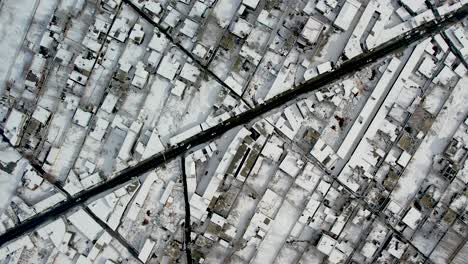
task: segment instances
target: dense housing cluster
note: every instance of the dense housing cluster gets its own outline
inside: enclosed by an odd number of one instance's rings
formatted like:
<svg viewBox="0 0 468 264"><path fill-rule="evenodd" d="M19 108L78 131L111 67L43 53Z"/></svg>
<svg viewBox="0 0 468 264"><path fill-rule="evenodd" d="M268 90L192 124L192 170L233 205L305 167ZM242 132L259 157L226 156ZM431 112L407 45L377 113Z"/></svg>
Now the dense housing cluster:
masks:
<svg viewBox="0 0 468 264"><path fill-rule="evenodd" d="M66 201L106 183L157 155L165 153L225 124L243 113L254 110L298 86L305 85L394 40L404 44L395 52L381 55L380 59L320 87L310 87L310 91L217 137L188 147L182 153L114 188L108 188L52 219L38 220L38 227L0 247L0 260L9 263L436 263L465 263L468 256L468 88L468 20L464 18L417 41L404 43L405 37L428 33L425 24L448 19L467 6L468 0L152 0L6 0L0 4L0 124L0 235L61 206Z"/></svg>

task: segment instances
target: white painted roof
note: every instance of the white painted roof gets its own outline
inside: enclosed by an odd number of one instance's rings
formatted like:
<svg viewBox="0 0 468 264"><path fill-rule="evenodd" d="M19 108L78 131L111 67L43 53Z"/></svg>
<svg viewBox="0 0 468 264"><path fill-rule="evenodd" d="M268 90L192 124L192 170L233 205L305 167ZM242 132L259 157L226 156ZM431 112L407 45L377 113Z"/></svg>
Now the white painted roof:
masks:
<svg viewBox="0 0 468 264"><path fill-rule="evenodd" d="M180 30L180 32L187 36L191 38L195 37L197 35L197 31L199 27L199 24L187 18L184 21L183 27Z"/></svg>
<svg viewBox="0 0 468 264"><path fill-rule="evenodd" d="M44 125L46 124L51 114L48 110L39 106L38 105L34 112L32 116L35 119Z"/></svg>
<svg viewBox="0 0 468 264"><path fill-rule="evenodd" d="M317 249L326 255L330 255L336 243L336 240L325 234L323 234L319 241L317 245Z"/></svg>
<svg viewBox="0 0 468 264"><path fill-rule="evenodd" d="M164 56L158 68L157 73L166 78L170 80L173 80L180 66L180 64L176 61L171 58L170 55L165 55L167 56Z"/></svg>
<svg viewBox="0 0 468 264"><path fill-rule="evenodd" d="M436 71L436 65L432 58L426 57L425 56L418 70L419 72L425 76L425 77L430 78L433 76L435 69Z"/></svg>
<svg viewBox="0 0 468 264"><path fill-rule="evenodd" d="M312 17L310 17L304 27L301 33L302 38L303 37L311 44L315 43L318 39L323 28L323 24L319 21L316 19Z"/></svg>
<svg viewBox="0 0 468 264"><path fill-rule="evenodd" d="M145 33L143 30L143 28L139 23L135 24L130 33L129 37L134 41L139 44L143 40Z"/></svg>
<svg viewBox="0 0 468 264"><path fill-rule="evenodd" d="M247 6L253 9L257 9L256 8L259 2L259 0L243 0L242 3Z"/></svg>
<svg viewBox="0 0 468 264"><path fill-rule="evenodd" d="M147 1L149 2L146 2L144 7L149 11L154 14L158 15L162 10L161 4L151 1Z"/></svg>
<svg viewBox="0 0 468 264"><path fill-rule="evenodd" d="M95 173L81 180L81 183L85 189L89 189L88 188L93 186L97 184L102 181L103 181L101 177L100 177L98 173Z"/></svg>
<svg viewBox="0 0 468 264"><path fill-rule="evenodd" d="M404 218L402 219L403 223L404 223L410 227L411 229L416 230L417 227L419 223L422 218L422 213L418 210L413 207L411 207L411 208L406 214Z"/></svg>
<svg viewBox="0 0 468 264"><path fill-rule="evenodd" d="M169 141L171 145L175 145L197 134L202 131L200 125L196 125L192 127L172 137L171 137Z"/></svg>
<svg viewBox="0 0 468 264"><path fill-rule="evenodd" d="M328 62L325 62L317 66L318 75L319 74L320 74L331 71L332 70L332 66L330 61L326 61Z"/></svg>
<svg viewBox="0 0 468 264"><path fill-rule="evenodd" d="M78 108L74 115L73 120L73 122L83 127L87 127L92 114L83 110L80 108Z"/></svg>
<svg viewBox="0 0 468 264"><path fill-rule="evenodd" d="M150 239L146 239L146 240L138 256L138 257L144 264L147 261L156 243L156 242Z"/></svg>
<svg viewBox="0 0 468 264"><path fill-rule="evenodd" d="M401 0L402 4L403 4L411 11L415 13L419 13L427 9L427 5L425 4L425 0Z"/></svg>
<svg viewBox="0 0 468 264"><path fill-rule="evenodd" d="M116 95L109 93L108 93L101 106L101 109L106 112L108 113L112 113L116 104L118 100L118 98Z"/></svg>
<svg viewBox="0 0 468 264"><path fill-rule="evenodd" d="M282 170L288 174L293 177L296 177L304 165L304 163L302 160L298 159L293 155L289 153L288 153L279 166L281 170Z"/></svg>
<svg viewBox="0 0 468 264"><path fill-rule="evenodd" d="M96 122L94 130L89 134L91 137L99 141L101 141L104 136L109 125L109 122L106 120L102 118L98 118L98 119Z"/></svg>
<svg viewBox="0 0 468 264"><path fill-rule="evenodd" d="M97 238L99 233L103 230L101 226L96 222L82 209L81 209L70 215L67 219L85 236L91 241Z"/></svg>
<svg viewBox="0 0 468 264"><path fill-rule="evenodd" d="M27 118L27 116L21 112L15 109L13 109L10 114L5 124L4 131L5 136L9 139L10 143L14 146L16 146L19 144L21 135L22 133L23 127Z"/></svg>
<svg viewBox="0 0 468 264"><path fill-rule="evenodd" d="M351 23L358 11L361 5L361 3L355 0L346 0L345 4L343 6L334 22L334 25L345 31L348 29L351 24Z"/></svg>
<svg viewBox="0 0 468 264"><path fill-rule="evenodd" d="M160 53L162 53L166 47L169 42L169 40L162 34L158 32L155 32L153 36L148 45L149 48L159 52Z"/></svg>
<svg viewBox="0 0 468 264"><path fill-rule="evenodd" d="M195 66L190 63L186 62L188 63L185 63L180 73L180 77L184 78L184 79L194 83L197 79L200 74L200 70Z"/></svg>
<svg viewBox="0 0 468 264"><path fill-rule="evenodd" d="M171 90L171 93L176 96L181 97L185 91L186 85L185 83L179 80L175 80L174 86Z"/></svg>
<svg viewBox="0 0 468 264"><path fill-rule="evenodd" d="M165 205L175 185L175 183L174 181L170 181L167 185L165 189L163 194L162 194L159 202L163 205Z"/></svg>
<svg viewBox="0 0 468 264"><path fill-rule="evenodd" d="M155 129L154 129L147 144L142 156L142 159L144 159L148 158L153 155L161 152L164 151L165 148L159 137L159 134L157 130Z"/></svg>

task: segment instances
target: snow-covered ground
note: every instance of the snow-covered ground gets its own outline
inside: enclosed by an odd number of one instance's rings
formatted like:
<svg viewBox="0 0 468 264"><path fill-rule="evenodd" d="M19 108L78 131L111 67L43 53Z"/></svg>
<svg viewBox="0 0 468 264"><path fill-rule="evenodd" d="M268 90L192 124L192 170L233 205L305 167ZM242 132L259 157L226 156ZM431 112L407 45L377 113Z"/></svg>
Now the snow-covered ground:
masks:
<svg viewBox="0 0 468 264"><path fill-rule="evenodd" d="M12 197L15 195L17 186L21 180L27 163L24 159L21 159L21 155L11 147L10 147L8 143L2 140L0 143L0 160L2 164L8 164L12 168L10 172L7 172L3 170L0 170L0 196L0 215L9 203Z"/></svg>
<svg viewBox="0 0 468 264"><path fill-rule="evenodd" d="M2 62L0 65L0 94L3 94L9 75L14 65L15 60L19 53L22 47L24 39L28 31L29 26L37 7L39 0L5 0L0 3L0 43L1 47L0 52L0 59Z"/></svg>
<svg viewBox="0 0 468 264"><path fill-rule="evenodd" d="M434 122L431 128L402 175L395 190L391 193L391 199L398 203L404 208L411 200L431 168L433 157L443 151L461 123L465 120L468 113L468 108L465 106L468 99L468 89L465 88L468 83L468 77L463 77L458 83Z"/></svg>
<svg viewBox="0 0 468 264"><path fill-rule="evenodd" d="M274 222L271 227L271 228L258 248L258 252L251 262L252 263L273 263L279 251L284 244L290 232L294 226L301 213L301 210L295 207L286 200L282 205L277 214Z"/></svg>

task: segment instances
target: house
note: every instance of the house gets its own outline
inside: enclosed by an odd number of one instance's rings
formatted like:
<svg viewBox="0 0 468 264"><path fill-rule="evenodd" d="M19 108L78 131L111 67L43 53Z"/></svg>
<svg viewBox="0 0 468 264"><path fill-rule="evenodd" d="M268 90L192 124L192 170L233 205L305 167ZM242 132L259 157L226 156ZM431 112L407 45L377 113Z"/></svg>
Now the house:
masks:
<svg viewBox="0 0 468 264"><path fill-rule="evenodd" d="M148 58L148 63L149 67L156 69L157 68L162 57L161 53L160 53L156 51L152 50Z"/></svg>
<svg viewBox="0 0 468 264"><path fill-rule="evenodd" d="M272 142L268 141L265 145L261 153L261 154L267 158L272 160L274 162L278 162L284 150L283 151L283 147Z"/></svg>
<svg viewBox="0 0 468 264"><path fill-rule="evenodd" d="M200 70L195 66L192 64L188 62L184 64L180 73L180 77L190 82L195 83L197 79L200 74Z"/></svg>
<svg viewBox="0 0 468 264"><path fill-rule="evenodd" d="M404 243L398 239L397 239L394 235L386 248L386 251L395 257L395 258L400 259L408 246L408 244Z"/></svg>
<svg viewBox="0 0 468 264"><path fill-rule="evenodd" d="M103 181L103 180L99 174L97 172L91 175L90 175L87 173L83 173L80 177L82 180L80 182L82 185L84 189L88 189L93 186Z"/></svg>
<svg viewBox="0 0 468 264"><path fill-rule="evenodd" d="M256 66L259 64L263 56L256 52L256 50L248 45L247 46L247 43L243 45L239 54L241 56L247 60L252 63Z"/></svg>
<svg viewBox="0 0 468 264"><path fill-rule="evenodd" d="M80 108L78 108L75 113L73 117L73 122L76 124L86 128L88 125L90 118L91 120L92 113L88 112L85 111Z"/></svg>
<svg viewBox="0 0 468 264"><path fill-rule="evenodd" d="M4 134L13 146L18 146L20 142L23 131L23 128L28 118L27 118L26 114L23 113L15 109L13 109L7 119L4 128Z"/></svg>
<svg viewBox="0 0 468 264"><path fill-rule="evenodd" d="M86 213L83 209L79 209L79 210L68 216L67 219L86 237L90 240L92 241L98 237L99 235L103 230L101 226Z"/></svg>
<svg viewBox="0 0 468 264"><path fill-rule="evenodd" d="M411 228L411 229L416 230L417 227L423 216L421 212L413 207L410 208L410 209L403 218L402 221L404 223Z"/></svg>
<svg viewBox="0 0 468 264"><path fill-rule="evenodd" d="M274 219L282 203L282 197L270 189L267 189L259 203L257 207L257 210L266 216L267 216L272 219Z"/></svg>
<svg viewBox="0 0 468 264"><path fill-rule="evenodd" d="M105 98L100 108L107 113L111 114L112 113L118 101L118 97L115 95L111 93L108 93Z"/></svg>
<svg viewBox="0 0 468 264"><path fill-rule="evenodd" d="M152 38L148 44L148 48L149 48L160 53L163 53L169 42L169 41L163 34L158 31L155 31Z"/></svg>
<svg viewBox="0 0 468 264"><path fill-rule="evenodd" d="M324 164L327 168L331 168L335 163L339 157L335 154L334 150L321 139L318 139L318 140L311 151L310 154L320 162Z"/></svg>
<svg viewBox="0 0 468 264"><path fill-rule="evenodd" d="M171 145L175 146L176 145L193 136L194 136L202 131L202 129L200 125L196 125L174 136L169 140L170 144Z"/></svg>
<svg viewBox="0 0 468 264"><path fill-rule="evenodd" d="M378 110L379 110L380 102L385 99L385 96L391 87L390 83L398 68L401 62L398 58L393 58L387 67L385 71L378 82L371 95L371 99L367 100L357 119L353 124L339 148L337 152L338 156L344 159L350 154L352 150L359 142L361 135L365 133L365 128L371 123L373 118Z"/></svg>
<svg viewBox="0 0 468 264"><path fill-rule="evenodd" d="M82 255L80 255L77 260L76 263L77 264L92 264L92 261L87 258L86 256Z"/></svg>
<svg viewBox="0 0 468 264"><path fill-rule="evenodd" d="M98 120L97 120L93 130L88 135L98 141L101 141L105 134L106 134L107 128L108 126L109 128L109 121L106 120L102 118L98 118Z"/></svg>
<svg viewBox="0 0 468 264"><path fill-rule="evenodd" d="M243 236L244 239L248 240L252 237L257 236L263 239L270 228L271 227L272 219L259 212L256 212L252 218Z"/></svg>
<svg viewBox="0 0 468 264"><path fill-rule="evenodd" d="M102 46L101 43L98 42L98 38L99 34L97 33L93 33L91 30L85 37L82 42L83 46L84 46L90 50L91 52L98 53Z"/></svg>
<svg viewBox="0 0 468 264"><path fill-rule="evenodd" d="M95 262L96 259L100 253L104 251L105 247L111 243L112 237L108 232L104 232L94 244L89 253L88 254L87 259L91 261L91 262Z"/></svg>
<svg viewBox="0 0 468 264"><path fill-rule="evenodd" d="M180 63L174 58L170 55L168 54L163 57L163 58L157 71L158 74L170 80L173 80L177 73L180 67Z"/></svg>
<svg viewBox="0 0 468 264"><path fill-rule="evenodd" d="M329 256L332 252L337 242L337 241L328 235L324 234L323 234L320 239L317 245L317 249L324 254Z"/></svg>
<svg viewBox="0 0 468 264"><path fill-rule="evenodd" d="M72 52L67 50L67 46L64 44L60 44L57 50L54 60L63 66L68 66L73 56L73 54Z"/></svg>
<svg viewBox="0 0 468 264"><path fill-rule="evenodd" d="M425 0L400 0L400 1L413 15L416 14L420 13L428 8L425 2Z"/></svg>
<svg viewBox="0 0 468 264"><path fill-rule="evenodd" d="M253 29L253 25L241 18L238 18L236 22L234 23L232 27L230 27L230 31L235 35L241 38L244 38L248 36L252 30Z"/></svg>
<svg viewBox="0 0 468 264"><path fill-rule="evenodd" d="M419 68L418 69L419 73L420 73L427 78L431 79L433 75L437 67L437 66L433 59L425 56Z"/></svg>
<svg viewBox="0 0 468 264"><path fill-rule="evenodd" d="M355 17L358 11L361 6L361 3L356 0L346 0L346 1L341 9L334 22L334 25L340 29L344 31L347 31L352 21Z"/></svg>
<svg viewBox="0 0 468 264"><path fill-rule="evenodd" d="M324 28L324 26L321 22L316 19L312 17L310 17L307 21L303 29L300 34L301 38L298 39L298 42L304 46L311 45L315 44L319 38Z"/></svg>
<svg viewBox="0 0 468 264"><path fill-rule="evenodd" d="M157 174L153 171L154 172L149 173L144 180L135 197L135 198L129 208L126 217L134 221L137 219L138 214L143 206L146 199L152 187L155 182L157 183L155 187L153 187L154 190L158 190L162 189L163 185L163 184L158 178Z"/></svg>
<svg viewBox="0 0 468 264"><path fill-rule="evenodd" d="M385 240L386 237L388 233L388 231L384 225L376 221L372 228L372 229L367 237L366 242L360 251L362 255L369 259L375 254L381 245Z"/></svg>
<svg viewBox="0 0 468 264"><path fill-rule="evenodd" d="M193 54L202 59L206 57L208 53L208 49L202 45L200 44L196 44L192 51Z"/></svg>
<svg viewBox="0 0 468 264"><path fill-rule="evenodd" d="M332 65L330 61L329 61L322 63L317 66L317 70L318 74L323 74L323 73L332 71Z"/></svg>
<svg viewBox="0 0 468 264"><path fill-rule="evenodd" d="M153 129L152 134L151 132L150 138L142 155L142 159L145 159L150 157L155 154L162 152L165 148L159 137L158 131L155 129Z"/></svg>
<svg viewBox="0 0 468 264"><path fill-rule="evenodd" d="M318 0L315 4L315 9L316 9L321 13L327 16L333 13L333 9L337 7L338 3L336 0ZM314 2L310 1L309 1L305 8L304 8L306 13L309 15L311 15L313 10L312 7Z"/></svg>
<svg viewBox="0 0 468 264"><path fill-rule="evenodd" d="M140 24L136 23L130 33L129 38L137 44L139 44L138 45L142 43L144 39L145 33L143 30L143 28Z"/></svg>
<svg viewBox="0 0 468 264"><path fill-rule="evenodd" d="M146 263L153 249L156 244L156 242L148 238L145 242L142 249L141 249L139 254L138 257L143 263Z"/></svg>
<svg viewBox="0 0 468 264"><path fill-rule="evenodd" d="M138 88L143 89L148 79L149 75L149 74L145 69L144 64L140 61L139 61L136 66L136 69L135 74L132 81L132 85L133 85Z"/></svg>
<svg viewBox="0 0 468 264"><path fill-rule="evenodd" d="M229 86L234 92L240 96L241 94L242 96L243 88L242 84L238 83L240 82L233 77L237 75L235 75L230 74L225 80L225 84Z"/></svg>
<svg viewBox="0 0 468 264"><path fill-rule="evenodd" d="M244 5L254 10L255 10L258 5L258 4L260 0L243 0L242 3Z"/></svg>
<svg viewBox="0 0 468 264"><path fill-rule="evenodd" d="M165 205L175 185L175 182L171 180L167 185L163 193L160 198L160 200L159 202L163 205Z"/></svg>
<svg viewBox="0 0 468 264"><path fill-rule="evenodd" d="M179 80L175 80L174 86L171 90L171 93L176 96L181 98L185 90L186 86L187 85L183 82Z"/></svg>
<svg viewBox="0 0 468 264"><path fill-rule="evenodd" d="M197 0L190 11L189 16L190 17L199 19L203 17L204 17L205 13L208 8L207 4L204 3L204 0L198 0L198 2Z"/></svg>
<svg viewBox="0 0 468 264"><path fill-rule="evenodd" d="M92 28L94 33L98 33L98 35L102 34L106 34L109 28L109 23L98 18L97 17L94 23L93 28Z"/></svg>
<svg viewBox="0 0 468 264"><path fill-rule="evenodd" d="M140 132L143 125L142 123L138 121L134 121L127 132L126 136L122 145L119 151L118 156L119 159L126 162L127 161L131 158L132 154L131 153L134 145L137 138L137 136Z"/></svg>
<svg viewBox="0 0 468 264"><path fill-rule="evenodd" d="M115 76L113 77L122 82L127 82L125 81L129 80L129 76L128 78L131 68L132 70L132 65L128 63L122 62L124 63L119 63L119 68L117 72L116 71Z"/></svg>
<svg viewBox="0 0 468 264"><path fill-rule="evenodd" d="M42 177L40 177L32 168L25 172L25 173L23 177L23 181L27 188L31 190L35 190L36 189L41 185L44 180Z"/></svg>
<svg viewBox="0 0 468 264"><path fill-rule="evenodd" d="M77 71L73 71L69 76L69 80L67 82L67 87L71 88L75 86L75 84L78 84L84 86L86 85L88 78L87 76Z"/></svg>
<svg viewBox="0 0 468 264"><path fill-rule="evenodd" d="M155 20L154 18L158 16L162 11L162 8L160 3L158 3L151 1L149 1L144 4L144 10L153 17L153 20ZM159 21L154 21L157 22ZM158 18L157 20L159 20Z"/></svg>
<svg viewBox="0 0 468 264"><path fill-rule="evenodd" d="M26 76L25 85L27 87L31 89L31 90L35 90L37 86L42 78L42 75L46 65L46 58L44 57L40 54L36 54L33 58L31 65L28 72Z"/></svg>
<svg viewBox="0 0 468 264"><path fill-rule="evenodd" d="M453 71L450 67L446 66L441 70L435 78L433 78L432 82L443 86L449 86L454 82L452 81L457 80L457 75L463 77L466 71L463 64L460 64L457 68L460 73L457 73Z"/></svg>
<svg viewBox="0 0 468 264"><path fill-rule="evenodd" d="M109 33L109 36L121 42L125 42L128 36L130 29L129 20L124 17L120 17L115 20L113 25Z"/></svg>
<svg viewBox="0 0 468 264"><path fill-rule="evenodd" d="M102 5L104 9L109 10L114 10L118 5L116 0L103 0L101 4Z"/></svg>
<svg viewBox="0 0 468 264"><path fill-rule="evenodd" d="M281 163L279 167L282 170L289 175L294 178L299 174L300 170L304 167L305 163L300 159L289 153L288 153Z"/></svg>
<svg viewBox="0 0 468 264"><path fill-rule="evenodd" d="M403 152L400 156L397 162L397 164L398 164L404 168L409 162L412 156L411 154L405 151L403 151Z"/></svg>
<svg viewBox="0 0 468 264"><path fill-rule="evenodd" d="M10 243L6 246L2 247L0 250L0 259L4 259L9 255L19 250L23 250L24 248L29 249L29 250L34 248L35 246L32 242L29 236L24 236Z"/></svg>
<svg viewBox="0 0 468 264"><path fill-rule="evenodd" d="M190 199L190 203L189 201L190 207L191 217L192 217L201 221L203 221L206 219L207 213L206 211L208 207L210 200L207 199L201 196L194 192Z"/></svg>
<svg viewBox="0 0 468 264"><path fill-rule="evenodd" d="M175 28L180 20L180 19L182 15L179 11L171 6L168 6L167 11L168 12L166 16L163 21L165 23L170 26L170 27Z"/></svg>
<svg viewBox="0 0 468 264"><path fill-rule="evenodd" d="M181 27L180 32L190 38L194 38L197 34L198 28L199 28L199 24L187 18L187 19L184 20L182 28Z"/></svg>
<svg viewBox="0 0 468 264"><path fill-rule="evenodd" d="M81 73L86 76L90 75L93 68L96 60L97 58L95 53L90 51L86 51L77 56L74 62L75 70L79 71Z"/></svg>
<svg viewBox="0 0 468 264"><path fill-rule="evenodd" d="M46 125L51 115L50 111L49 111L46 109L39 106L38 105L33 113L32 118L40 122L41 124Z"/></svg>

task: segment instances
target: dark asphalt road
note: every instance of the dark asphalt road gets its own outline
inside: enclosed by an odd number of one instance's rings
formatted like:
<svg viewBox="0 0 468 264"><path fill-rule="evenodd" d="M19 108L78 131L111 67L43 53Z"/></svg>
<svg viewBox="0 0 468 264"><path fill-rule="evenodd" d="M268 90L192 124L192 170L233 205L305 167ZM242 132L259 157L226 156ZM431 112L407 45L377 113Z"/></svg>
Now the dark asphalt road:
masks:
<svg viewBox="0 0 468 264"><path fill-rule="evenodd" d="M64 214L78 205L90 200L101 193L122 185L128 182L133 178L138 176L182 154L192 147L208 142L220 136L224 133L238 126L245 124L266 113L293 100L299 96L318 89L342 77L360 70L364 66L369 64L383 57L406 47L410 44L432 35L436 34L448 26L465 18L468 14L468 5L466 5L455 12L446 17L437 19L436 22L429 22L409 32L402 37L388 42L366 53L345 62L335 70L318 76L310 80L299 86L285 92L235 117L229 119L180 143L176 146L169 148L163 153L155 155L143 161L132 167L126 168L113 178L77 195L66 201L21 223L14 228L10 229L0 236L0 246L27 233L32 231L39 226Z"/></svg>
<svg viewBox="0 0 468 264"><path fill-rule="evenodd" d="M184 193L185 218L184 227L184 244L186 256L186 263L193 263L192 255L191 250L191 231L192 233L191 224L191 220L190 207L188 195L187 180L186 178L185 163L184 159L181 159L182 182L183 183Z"/></svg>

